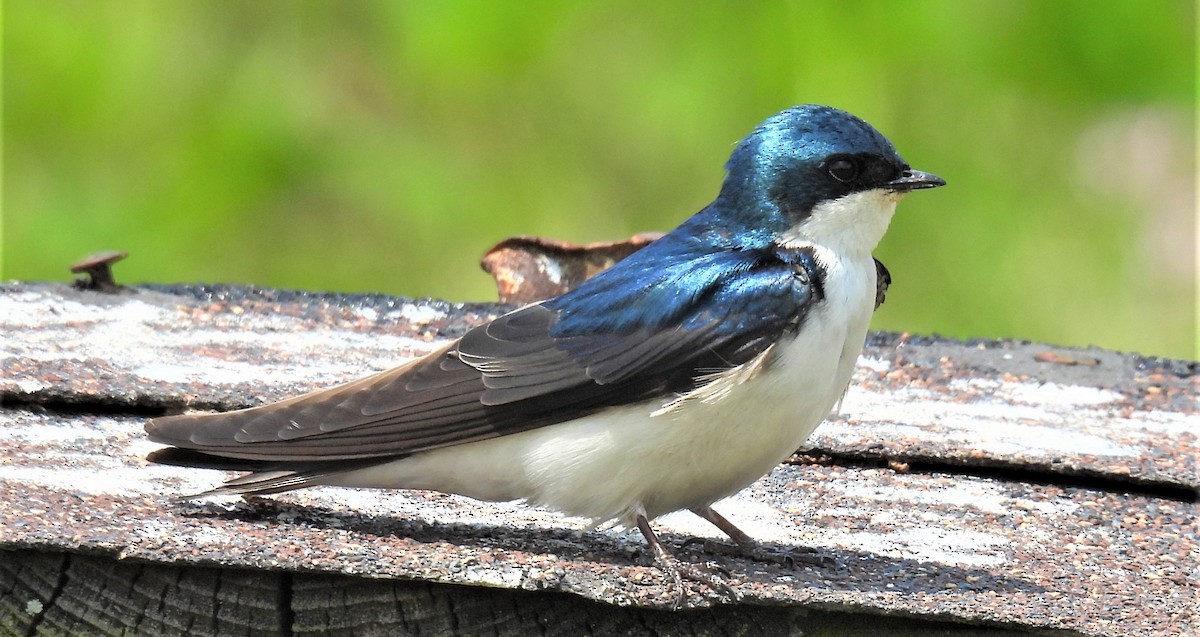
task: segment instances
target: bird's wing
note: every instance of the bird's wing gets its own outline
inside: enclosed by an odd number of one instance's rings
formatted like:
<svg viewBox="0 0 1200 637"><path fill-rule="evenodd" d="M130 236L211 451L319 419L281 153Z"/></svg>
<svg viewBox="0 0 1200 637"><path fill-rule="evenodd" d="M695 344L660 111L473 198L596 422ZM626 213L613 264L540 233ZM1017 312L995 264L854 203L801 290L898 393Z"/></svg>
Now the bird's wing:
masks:
<svg viewBox="0 0 1200 637"><path fill-rule="evenodd" d="M707 257L654 273L626 267L605 278L607 271L569 294L519 309L476 328L441 350L397 368L358 381L257 408L221 414L172 416L153 420L146 428L152 440L217 456L272 461L314 461L395 456L513 433L577 418L603 408L661 396L666 400L697 387L718 372L749 361L798 325L813 301L821 297L821 270L808 252L775 250Z"/></svg>
<svg viewBox="0 0 1200 637"><path fill-rule="evenodd" d="M883 263L877 259L873 259L876 269L876 295L874 307L876 310L884 303L887 291L890 286L892 279L889 271Z"/></svg>

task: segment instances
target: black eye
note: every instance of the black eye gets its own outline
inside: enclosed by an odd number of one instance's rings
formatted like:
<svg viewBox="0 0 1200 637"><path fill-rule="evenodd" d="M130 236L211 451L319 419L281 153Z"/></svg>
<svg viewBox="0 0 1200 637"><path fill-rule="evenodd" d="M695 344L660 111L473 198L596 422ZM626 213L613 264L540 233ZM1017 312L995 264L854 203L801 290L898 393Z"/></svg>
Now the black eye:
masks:
<svg viewBox="0 0 1200 637"><path fill-rule="evenodd" d="M828 160L824 166L829 175L840 182L849 183L853 181L859 176L862 167L861 162L854 158L848 157L839 157Z"/></svg>

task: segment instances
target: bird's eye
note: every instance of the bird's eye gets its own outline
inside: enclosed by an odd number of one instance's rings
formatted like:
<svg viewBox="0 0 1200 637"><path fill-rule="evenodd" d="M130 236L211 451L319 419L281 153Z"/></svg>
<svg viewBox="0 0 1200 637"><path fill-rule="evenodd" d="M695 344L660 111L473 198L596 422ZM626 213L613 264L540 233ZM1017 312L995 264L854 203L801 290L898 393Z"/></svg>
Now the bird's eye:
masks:
<svg viewBox="0 0 1200 637"><path fill-rule="evenodd" d="M825 167L828 174L839 182L848 183L853 181L858 177L861 170L861 163L853 158L839 157L831 160L827 162Z"/></svg>

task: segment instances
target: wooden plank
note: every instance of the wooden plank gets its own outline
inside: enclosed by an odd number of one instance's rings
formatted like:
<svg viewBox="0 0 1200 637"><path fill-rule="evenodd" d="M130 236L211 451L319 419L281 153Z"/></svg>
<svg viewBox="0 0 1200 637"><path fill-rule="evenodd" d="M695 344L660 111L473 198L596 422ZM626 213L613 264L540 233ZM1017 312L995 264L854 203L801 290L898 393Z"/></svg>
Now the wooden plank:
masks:
<svg viewBox="0 0 1200 637"><path fill-rule="evenodd" d="M797 634L886 634L892 637L1013 637L1029 633L981 626L973 629L901 617L869 617L799 608L736 605L672 612L583 601L570 596L481 587L446 586L422 581L359 578L307 573L260 573L153 563L132 564L102 557L9 550L0 556L0 635L156 634L223 637L229 635L449 635L498 637L604 635L624 636L644 634L673 637L761 637ZM80 593L110 581L120 589L133 580L137 581L129 599L114 600L103 613L78 613ZM65 577L69 564L84 562L91 586L57 587L53 581L46 591L40 578L47 574ZM263 600L273 596L279 603L264 608Z"/></svg>
<svg viewBox="0 0 1200 637"><path fill-rule="evenodd" d="M814 546L835 559L837 565L796 568L725 557L744 603L888 615L1009 628L1154 635L1187 632L1196 615L1196 381L1195 364L1143 359L1094 350L1076 351L1022 343L971 344L883 335L868 348L840 416L821 426L814 447L723 505L727 514L775 549ZM147 465L141 425L152 412L192 405L226 408L263 402L383 369L424 351L501 308L226 288L145 289L116 296L74 291L63 286L19 284L0 289L0 331L18 336L0 343L0 512L0 549L95 555L112 560L419 580L438 585L469 585L572 594L599 603L655 609L668 606L674 597L637 538L615 530L583 532L578 521L513 504L485 504L441 494L313 489L264 500L175 503L170 496L198 491L219 482L224 474ZM686 514L663 520L668 542L717 534ZM694 589L687 605L701 609L721 600ZM1042 351L1095 365L1037 361ZM678 550L690 559L713 559L690 546Z"/></svg>
<svg viewBox="0 0 1200 637"><path fill-rule="evenodd" d="M739 576L738 591L747 601L895 613L1007 625L1072 628L1100 635L1116 626L1143 627L1146 635L1183 626L1195 603L1188 559L1197 549L1189 528L1196 512L1192 503L1163 501L1154 497L981 478L816 464L785 466L723 506L727 513L772 548L817 547L838 561L833 568L806 566L796 570L729 557L723 563ZM139 417L29 415L1 421L0 500L9 512L0 521L0 547L96 553L129 560L420 579L431 582L567 592L607 603L665 607L674 595L649 560L638 537L613 531L582 533L577 522L513 504L484 504L441 494L310 489L270 500L176 503L170 497L214 482L213 473L144 465ZM677 544L690 535L716 536L696 520L682 515L663 521L667 541ZM690 602L700 607L714 601L697 591ZM708 559L702 552L684 551L690 559Z"/></svg>
<svg viewBox="0 0 1200 637"><path fill-rule="evenodd" d="M383 370L430 351L475 324L505 310L506 306L453 304L369 295L329 295L238 287L150 287L110 296L52 284L12 284L0 287L0 331L19 335L0 346L0 395L17 401L119 405L143 409L193 407L229 409L262 404ZM1028 343L1001 341L970 343L878 333L869 342L839 416L831 417L810 439L812 450L841 456L1008 468L1062 475L1101 477L1143 486L1194 490L1200 486L1200 428L1196 423L1200 377L1196 363L1150 359L1097 350L1072 350ZM1059 363L1038 361L1047 352Z"/></svg>

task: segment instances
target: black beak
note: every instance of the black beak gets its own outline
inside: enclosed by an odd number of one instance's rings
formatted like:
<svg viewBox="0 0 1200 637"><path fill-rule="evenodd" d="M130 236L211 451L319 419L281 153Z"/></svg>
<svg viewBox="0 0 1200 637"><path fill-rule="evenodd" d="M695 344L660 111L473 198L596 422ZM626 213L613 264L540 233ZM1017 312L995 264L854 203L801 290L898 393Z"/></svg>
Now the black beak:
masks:
<svg viewBox="0 0 1200 637"><path fill-rule="evenodd" d="M889 182L885 185L890 189L898 192L905 192L913 190L934 188L946 185L946 181L938 176L921 171L909 169L905 169L902 173L900 177Z"/></svg>

